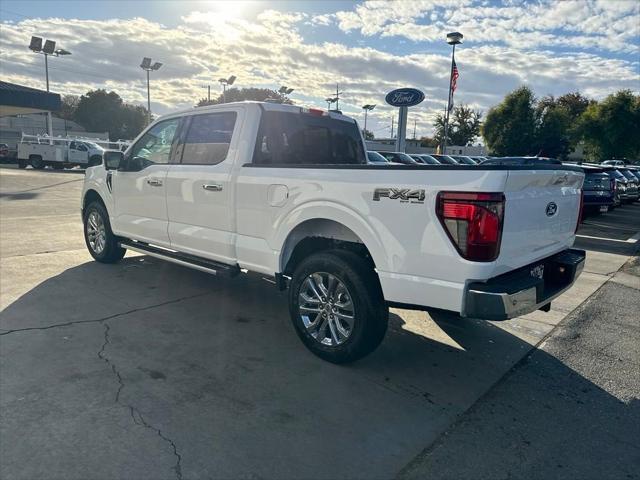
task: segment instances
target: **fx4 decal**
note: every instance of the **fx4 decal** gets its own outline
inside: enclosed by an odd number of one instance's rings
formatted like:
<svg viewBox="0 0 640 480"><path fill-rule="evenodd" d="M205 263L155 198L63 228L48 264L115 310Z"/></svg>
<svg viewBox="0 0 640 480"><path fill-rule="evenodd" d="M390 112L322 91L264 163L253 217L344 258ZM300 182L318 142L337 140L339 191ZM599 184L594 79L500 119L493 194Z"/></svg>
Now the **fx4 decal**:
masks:
<svg viewBox="0 0 640 480"><path fill-rule="evenodd" d="M402 203L417 203L419 204L424 203L425 197L425 190L421 189L386 188L375 188L373 195L373 201L379 201L384 197L393 200L398 200Z"/></svg>

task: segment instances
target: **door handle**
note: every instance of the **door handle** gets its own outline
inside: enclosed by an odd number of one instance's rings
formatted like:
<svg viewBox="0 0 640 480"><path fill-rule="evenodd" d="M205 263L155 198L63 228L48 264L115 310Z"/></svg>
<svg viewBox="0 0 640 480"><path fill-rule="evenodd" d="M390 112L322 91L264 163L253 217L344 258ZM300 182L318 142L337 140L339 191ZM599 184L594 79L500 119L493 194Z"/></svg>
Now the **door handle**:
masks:
<svg viewBox="0 0 640 480"><path fill-rule="evenodd" d="M163 184L162 180L153 178L149 178L148 180L147 178L147 184L151 186L162 186Z"/></svg>
<svg viewBox="0 0 640 480"><path fill-rule="evenodd" d="M209 191L213 191L218 192L223 190L223 186L220 184L216 184L218 183L214 184L203 184L202 187L205 190Z"/></svg>

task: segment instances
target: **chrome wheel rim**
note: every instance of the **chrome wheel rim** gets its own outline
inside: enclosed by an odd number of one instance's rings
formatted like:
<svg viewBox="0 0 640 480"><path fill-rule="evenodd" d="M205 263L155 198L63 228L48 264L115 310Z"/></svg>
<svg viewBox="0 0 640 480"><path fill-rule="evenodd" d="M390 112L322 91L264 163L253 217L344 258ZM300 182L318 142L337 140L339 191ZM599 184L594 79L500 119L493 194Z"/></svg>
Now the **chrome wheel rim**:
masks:
<svg viewBox="0 0 640 480"><path fill-rule="evenodd" d="M103 252L106 244L106 232L104 222L98 212L92 211L89 215L87 221L87 234L88 242L91 248L95 253L100 254Z"/></svg>
<svg viewBox="0 0 640 480"><path fill-rule="evenodd" d="M346 286L339 278L332 274L323 272L316 272L308 276L302 283L298 297L298 306L301 319L306 330L315 340L324 345L331 346L337 346L345 343L353 332L355 313L352 297Z"/></svg>

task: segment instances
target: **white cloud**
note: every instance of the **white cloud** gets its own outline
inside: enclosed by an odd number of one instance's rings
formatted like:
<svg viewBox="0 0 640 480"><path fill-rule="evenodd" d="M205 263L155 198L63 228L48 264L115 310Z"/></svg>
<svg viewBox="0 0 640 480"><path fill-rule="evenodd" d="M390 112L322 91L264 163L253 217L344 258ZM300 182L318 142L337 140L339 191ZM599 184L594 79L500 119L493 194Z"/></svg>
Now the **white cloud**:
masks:
<svg viewBox="0 0 640 480"><path fill-rule="evenodd" d="M372 102L379 106L371 113L369 126L375 130L388 125L393 108L384 105L384 95L391 89L403 86L415 86L425 91L426 102L411 110L411 122L417 118L419 132L427 133L436 114L444 109L449 71L449 53L395 54L366 46L368 37L349 46L336 42L314 43L305 38L304 25L326 25L334 21L354 34L366 24L367 32L376 32L389 38L408 35L440 43L445 27L434 24L415 24L416 19L443 18L445 1L397 3L392 15L387 2L361 4L350 12L314 16L302 13L261 12L252 23L239 16L222 17L195 11L182 17L176 29L143 19L118 20L36 19L2 23L0 31L0 68L3 79L39 88L44 88L43 58L25 48L32 34L55 38L61 47L72 51L72 56L49 59L52 90L62 93L82 94L93 88L114 89L127 101L146 104L146 77L138 65L143 55L165 64L159 71L152 73L152 109L159 114L192 105L205 95L205 84L218 93L217 78L235 74L238 86L264 86L277 88L283 84L295 88L293 97L324 107L323 99L334 89L337 81L344 92L341 108L361 119L361 105ZM579 50L599 37L586 34L588 19L572 39L573 53L533 49L537 44L555 42L558 36L550 30L532 30L518 33L520 45L499 41L505 30L515 32L521 22L516 12L524 10L516 6L499 10L486 5L477 19L463 6L452 13L465 22L477 22L477 31L491 40L483 44L475 40L475 30L464 31L471 41L456 53L460 74L456 100L484 110L496 103L509 91L524 83L528 84L540 95L579 90L600 98L620 88L640 90L637 59L608 58ZM614 28L623 40L629 6L609 7L605 4L592 7L606 10L618 23ZM503 20L503 31L488 28L497 19ZM546 17L541 21L545 25L553 21Z"/></svg>
<svg viewBox="0 0 640 480"><path fill-rule="evenodd" d="M535 3L505 2L498 6L487 6L485 2L469 0L455 1L388 2L370 1L357 6L354 10L336 12L338 27L347 32L355 30L366 36L380 35L388 37L401 36L414 41L430 41L443 40L443 32L457 29L464 32L467 42L502 43L521 49L549 46L563 46L569 43L576 47L621 52L638 52L640 2L632 0L544 0Z"/></svg>

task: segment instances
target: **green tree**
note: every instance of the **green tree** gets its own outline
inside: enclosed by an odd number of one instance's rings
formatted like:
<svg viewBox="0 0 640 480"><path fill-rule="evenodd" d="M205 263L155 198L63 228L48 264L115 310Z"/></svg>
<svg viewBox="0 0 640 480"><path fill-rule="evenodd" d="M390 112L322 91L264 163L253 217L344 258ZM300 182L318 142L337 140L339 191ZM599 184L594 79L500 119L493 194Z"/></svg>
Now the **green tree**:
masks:
<svg viewBox="0 0 640 480"><path fill-rule="evenodd" d="M536 154L536 122L535 99L533 93L529 87L523 86L508 94L500 104L490 109L482 127L482 134L486 144L491 152L495 155L503 156Z"/></svg>
<svg viewBox="0 0 640 480"><path fill-rule="evenodd" d="M57 116L63 119L67 120L74 121L75 115L76 110L79 103L80 97L76 95L64 95L62 98L61 110L57 112Z"/></svg>
<svg viewBox="0 0 640 480"><path fill-rule="evenodd" d="M629 90L622 90L606 97L602 102L590 104L581 116L579 124L579 132L585 144L585 153L589 158L601 160L615 158L620 159L624 158L633 159L640 157L640 96L634 94Z"/></svg>
<svg viewBox="0 0 640 480"><path fill-rule="evenodd" d="M80 124L89 131L100 132L107 131L111 140L124 139L131 139L138 135L147 124L147 110L143 107L125 103L117 93L100 89L91 91L80 97L73 120Z"/></svg>
<svg viewBox="0 0 640 480"><path fill-rule="evenodd" d="M365 140L374 140L375 137L374 136L373 132L367 129L362 129L362 133Z"/></svg>
<svg viewBox="0 0 640 480"><path fill-rule="evenodd" d="M535 150L537 155L565 159L575 146L572 140L571 132L572 124L572 117L570 108L552 96L547 96L540 100L536 106Z"/></svg>
<svg viewBox="0 0 640 480"><path fill-rule="evenodd" d="M438 146L438 141L436 138L426 137L428 136L424 136L420 138L420 146L423 147L432 147L434 148Z"/></svg>
<svg viewBox="0 0 640 480"><path fill-rule="evenodd" d="M453 145L465 146L472 144L479 135L481 123L482 113L462 104L453 109L449 121L449 127L447 133L447 145ZM438 114L434 123L435 134L434 139L440 144L444 136L444 115Z"/></svg>
<svg viewBox="0 0 640 480"><path fill-rule="evenodd" d="M204 106L224 103L225 98L227 103L233 102L250 101L271 101L278 103L293 104L293 102L287 97L274 90L263 88L231 88L226 90L224 98L222 93L216 98L214 98L210 101L205 98L199 100L196 106Z"/></svg>

